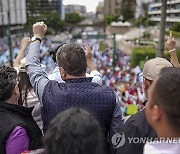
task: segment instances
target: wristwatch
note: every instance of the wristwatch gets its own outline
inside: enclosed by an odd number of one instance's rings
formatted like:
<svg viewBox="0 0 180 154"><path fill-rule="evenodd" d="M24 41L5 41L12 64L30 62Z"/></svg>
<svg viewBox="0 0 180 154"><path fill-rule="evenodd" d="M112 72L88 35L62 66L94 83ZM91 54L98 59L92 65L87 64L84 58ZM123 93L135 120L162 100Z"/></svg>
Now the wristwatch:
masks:
<svg viewBox="0 0 180 154"><path fill-rule="evenodd" d="M170 50L169 53L176 51L175 47L174 49Z"/></svg>
<svg viewBox="0 0 180 154"><path fill-rule="evenodd" d="M32 36L31 42L33 42L37 40L40 41L40 44L42 40L39 38L35 36L33 38Z"/></svg>

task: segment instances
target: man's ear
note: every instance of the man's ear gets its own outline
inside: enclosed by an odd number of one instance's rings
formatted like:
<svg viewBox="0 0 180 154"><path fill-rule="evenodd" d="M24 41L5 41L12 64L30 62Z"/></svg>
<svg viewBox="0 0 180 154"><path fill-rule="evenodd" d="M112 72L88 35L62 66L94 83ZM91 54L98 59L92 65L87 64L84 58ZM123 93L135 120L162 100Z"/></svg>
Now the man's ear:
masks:
<svg viewBox="0 0 180 154"><path fill-rule="evenodd" d="M154 105L152 109L152 120L157 122L162 118L162 114L160 109L158 105Z"/></svg>
<svg viewBox="0 0 180 154"><path fill-rule="evenodd" d="M144 79L143 80L143 87L145 91L147 91L151 84L148 80Z"/></svg>
<svg viewBox="0 0 180 154"><path fill-rule="evenodd" d="M65 68L59 67L60 75L63 80L65 80L67 75L67 72L63 69Z"/></svg>

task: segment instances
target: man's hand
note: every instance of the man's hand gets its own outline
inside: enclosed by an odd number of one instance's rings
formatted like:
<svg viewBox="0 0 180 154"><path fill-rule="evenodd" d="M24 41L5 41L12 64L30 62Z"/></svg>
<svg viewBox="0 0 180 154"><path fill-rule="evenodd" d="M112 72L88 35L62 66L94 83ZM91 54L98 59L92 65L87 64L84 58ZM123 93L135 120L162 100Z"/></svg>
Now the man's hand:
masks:
<svg viewBox="0 0 180 154"><path fill-rule="evenodd" d="M42 22L37 22L37 23L33 25L33 30L34 36L39 38L42 39L47 30L47 26L48 25L44 24L43 20Z"/></svg>
<svg viewBox="0 0 180 154"><path fill-rule="evenodd" d="M166 43L166 45L168 49L168 51L173 51L171 50L175 49L176 42L175 41L172 35L172 32L170 30L170 34Z"/></svg>
<svg viewBox="0 0 180 154"><path fill-rule="evenodd" d="M86 57L87 65L91 73L93 70L97 70L96 69L93 63L92 56L92 51L90 46L88 45L87 44L84 48L85 53Z"/></svg>
<svg viewBox="0 0 180 154"><path fill-rule="evenodd" d="M167 41L166 44L170 54L171 63L176 67L179 68L180 67L179 60L178 60L176 52L173 51L176 51L175 47L176 43L172 35L171 30L170 32L170 36L169 36Z"/></svg>
<svg viewBox="0 0 180 154"><path fill-rule="evenodd" d="M87 45L84 47L86 58L87 61L91 61L92 59L92 51L90 46L88 45Z"/></svg>
<svg viewBox="0 0 180 154"><path fill-rule="evenodd" d="M29 37L25 37L21 42L21 48L26 49L29 44L30 44L31 40ZM25 50L24 49L24 51L25 51Z"/></svg>
<svg viewBox="0 0 180 154"><path fill-rule="evenodd" d="M14 67L19 68L21 64L21 60L24 58L26 50L28 45L30 44L31 40L29 37L24 38L21 42L21 47L20 51L17 56L13 65Z"/></svg>

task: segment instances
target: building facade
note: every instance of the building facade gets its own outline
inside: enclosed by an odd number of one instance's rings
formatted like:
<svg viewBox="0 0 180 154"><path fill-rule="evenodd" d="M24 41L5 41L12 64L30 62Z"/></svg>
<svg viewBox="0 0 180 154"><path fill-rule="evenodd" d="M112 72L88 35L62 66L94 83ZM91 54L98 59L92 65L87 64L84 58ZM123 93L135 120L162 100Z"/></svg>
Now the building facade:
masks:
<svg viewBox="0 0 180 154"><path fill-rule="evenodd" d="M98 6L96 8L96 18L102 20L104 19L104 2L100 1L98 4Z"/></svg>
<svg viewBox="0 0 180 154"><path fill-rule="evenodd" d="M0 26L7 26L10 20L10 25L23 25L27 22L26 7L26 0L0 0ZM9 15L8 13L9 11Z"/></svg>
<svg viewBox="0 0 180 154"><path fill-rule="evenodd" d="M180 0L168 0L167 3L167 7L166 14L167 12L166 19L167 26L170 25L174 24L172 23L176 23L180 22ZM161 0L154 0L150 2L149 9L150 20L155 22L159 23L161 19Z"/></svg>
<svg viewBox="0 0 180 154"><path fill-rule="evenodd" d="M16 31L20 32L23 28L24 30L24 24L28 23L27 22L26 4L26 0L0 0L0 38L6 36L7 36L8 29L8 25L10 25L11 33L14 33Z"/></svg>
<svg viewBox="0 0 180 154"><path fill-rule="evenodd" d="M144 11L142 5L143 3L147 4L151 1L153 0L136 0L136 6L135 17L136 19L141 16L144 15Z"/></svg>
<svg viewBox="0 0 180 154"><path fill-rule="evenodd" d="M82 15L86 15L87 11L86 10L86 6L82 5L77 5L72 4L68 5L64 5L64 12L65 14L74 13L74 12L79 14Z"/></svg>
<svg viewBox="0 0 180 154"><path fill-rule="evenodd" d="M61 18L62 19L64 18L63 9L63 0L26 0L27 2L26 4L28 17L31 16L38 16L40 12L43 12L48 13L53 11L57 11L59 14L59 15Z"/></svg>
<svg viewBox="0 0 180 154"><path fill-rule="evenodd" d="M110 14L113 15L117 15L121 14L121 8L123 7L122 4L122 0L104 0L104 14L106 15ZM144 14L144 12L142 6L143 3L148 3L149 1L153 1L151 0L136 0L135 5L133 6L134 5L128 6L132 8L135 7L135 13L134 17L137 18L143 14Z"/></svg>
<svg viewBox="0 0 180 154"><path fill-rule="evenodd" d="M122 0L104 0L104 13L105 17L107 15L119 15L120 14L121 4Z"/></svg>

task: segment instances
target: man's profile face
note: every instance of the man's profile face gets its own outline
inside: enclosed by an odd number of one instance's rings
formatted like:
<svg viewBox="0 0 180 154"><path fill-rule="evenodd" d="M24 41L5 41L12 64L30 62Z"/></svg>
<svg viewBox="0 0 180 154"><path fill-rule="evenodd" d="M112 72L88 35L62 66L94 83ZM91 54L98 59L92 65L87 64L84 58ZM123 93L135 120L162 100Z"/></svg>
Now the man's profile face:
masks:
<svg viewBox="0 0 180 154"><path fill-rule="evenodd" d="M155 80L149 88L148 93L147 91L148 100L146 104L145 113L146 113L146 117L150 125L153 127L153 113L154 115L153 110L154 106L152 106L153 98L153 93L156 82Z"/></svg>

